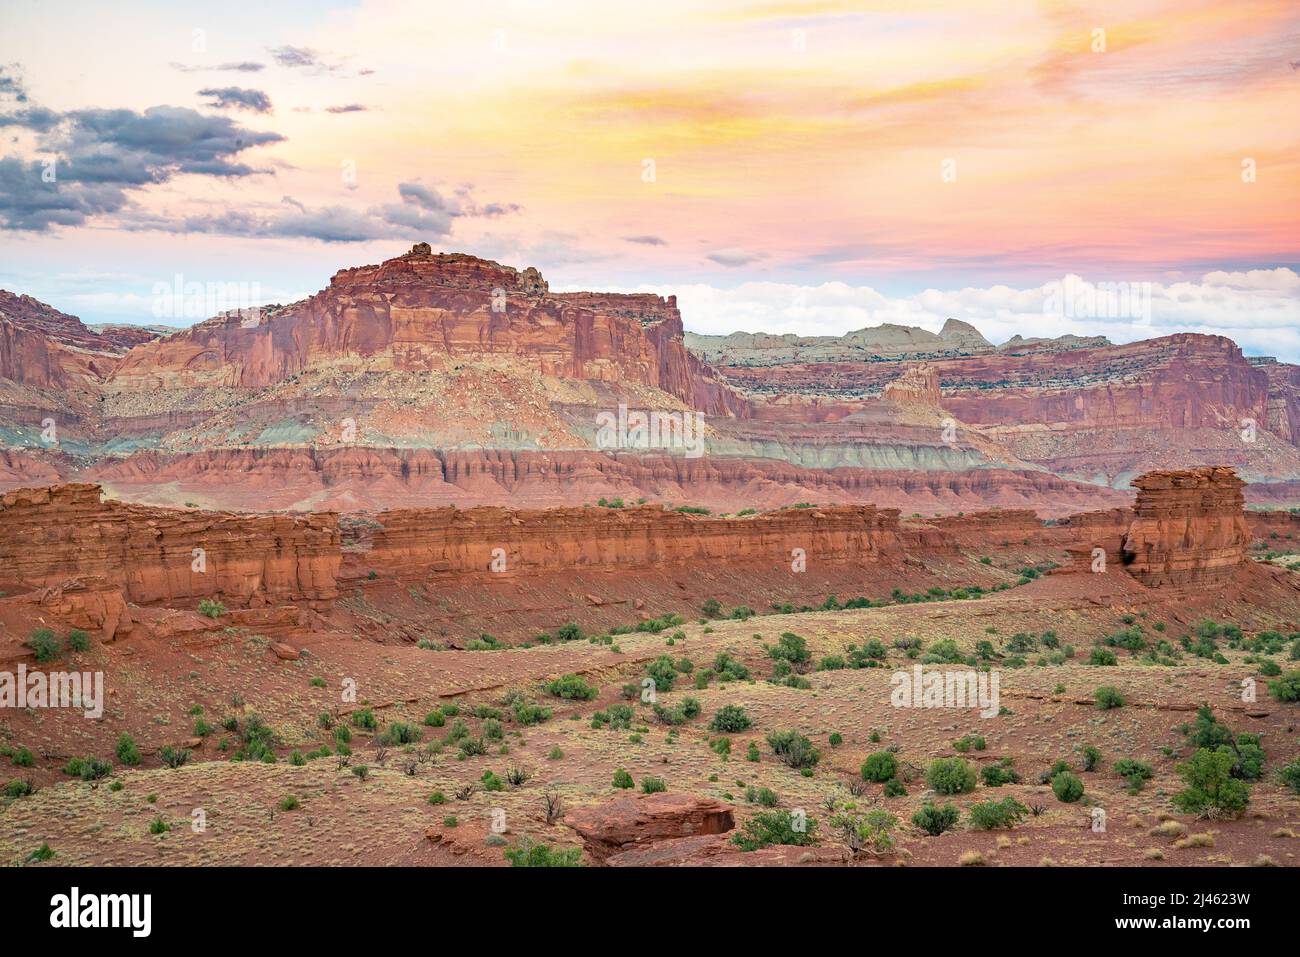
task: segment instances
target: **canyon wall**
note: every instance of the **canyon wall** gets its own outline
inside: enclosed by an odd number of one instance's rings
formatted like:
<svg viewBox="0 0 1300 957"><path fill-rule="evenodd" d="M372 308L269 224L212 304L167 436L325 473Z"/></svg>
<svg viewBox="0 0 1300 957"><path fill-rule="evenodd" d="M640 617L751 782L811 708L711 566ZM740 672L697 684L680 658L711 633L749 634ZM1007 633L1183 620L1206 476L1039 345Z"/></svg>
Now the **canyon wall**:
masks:
<svg viewBox="0 0 1300 957"><path fill-rule="evenodd" d="M344 576L361 577L375 569L401 578L452 577L489 572L526 575L582 569L630 570L676 566L757 563L790 567L801 549L806 562L863 566L901 558L898 511L865 506L790 509L753 516L721 519L643 506L525 511L485 507L462 511L454 508L391 510L376 515L375 526L361 525L355 547L345 551Z"/></svg>
<svg viewBox="0 0 1300 957"><path fill-rule="evenodd" d="M498 450L466 451L350 447L337 449L248 449L168 455L147 451L82 467L69 460L34 459L25 467L15 460L8 469L0 455L0 489L24 485L25 473L48 475L57 468L63 479L102 483L114 496L161 505L196 501L205 508L374 511L403 505L511 505L543 507L594 503L600 497L701 505L721 512L802 503L866 503L924 513L984 510L993 507L1033 507L1050 516L1129 503L1132 493L1061 479L1046 472L1014 469L926 470L915 468L804 467L772 458L708 455L695 459L661 453Z"/></svg>
<svg viewBox="0 0 1300 957"><path fill-rule="evenodd" d="M9 491L0 497L0 591L12 592L62 586L70 579L85 577L102 580L121 589L130 602L144 606L213 597L233 606L259 607L276 603L297 602L327 610L336 596L336 576L340 561L337 519L332 513L298 517L276 515L252 516L147 507L102 500L101 489L96 485L75 484Z"/></svg>
<svg viewBox="0 0 1300 957"><path fill-rule="evenodd" d="M31 297L0 290L0 379L38 388L83 388L94 384L111 371L124 350L114 341L95 334L75 317L63 313Z"/></svg>

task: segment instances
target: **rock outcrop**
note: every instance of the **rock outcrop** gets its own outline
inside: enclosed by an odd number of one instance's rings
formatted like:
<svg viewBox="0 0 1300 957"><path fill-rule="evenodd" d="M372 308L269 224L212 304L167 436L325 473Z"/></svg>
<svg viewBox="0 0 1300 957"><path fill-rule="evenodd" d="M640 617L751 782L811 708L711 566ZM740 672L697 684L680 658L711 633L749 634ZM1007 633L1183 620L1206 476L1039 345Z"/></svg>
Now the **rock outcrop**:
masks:
<svg viewBox="0 0 1300 957"><path fill-rule="evenodd" d="M565 822L583 839L587 854L596 862L604 862L613 855L633 849L646 850L667 842L725 834L735 828L734 812L731 806L715 799L684 794L656 793L618 798L601 805L583 807L569 813Z"/></svg>
<svg viewBox="0 0 1300 957"><path fill-rule="evenodd" d="M940 379L938 371L924 362L907 368L895 379L885 385L884 399L900 404L917 405L936 408L940 406Z"/></svg>
<svg viewBox="0 0 1300 957"><path fill-rule="evenodd" d="M74 592L65 583L71 578L87 577L109 582L135 605L165 604L211 597L234 607L300 602L316 609L329 609L337 593L335 579L340 560L337 518L332 513L298 517L276 515L254 516L146 507L103 500L100 486L84 484L13 490L0 497L0 590L16 592L57 587L66 599Z"/></svg>
<svg viewBox="0 0 1300 957"><path fill-rule="evenodd" d="M1231 469L1210 467L1181 471L1160 471L1146 474L1132 481L1138 492L1133 521L1122 542L1123 559L1128 572L1147 585L1203 585L1225 580L1246 562L1250 535L1244 512L1243 483Z"/></svg>
<svg viewBox="0 0 1300 957"><path fill-rule="evenodd" d="M788 569L797 548L811 564L845 564L861 569L890 559L901 560L898 512L867 505L791 509L734 519L722 519L664 510L657 506L522 511L487 507L471 509L407 509L386 511L358 527L357 549L348 551L344 574L360 578L374 569L405 579L480 574L492 571L514 574L536 574L577 569L643 569L673 566L744 565L757 562Z"/></svg>

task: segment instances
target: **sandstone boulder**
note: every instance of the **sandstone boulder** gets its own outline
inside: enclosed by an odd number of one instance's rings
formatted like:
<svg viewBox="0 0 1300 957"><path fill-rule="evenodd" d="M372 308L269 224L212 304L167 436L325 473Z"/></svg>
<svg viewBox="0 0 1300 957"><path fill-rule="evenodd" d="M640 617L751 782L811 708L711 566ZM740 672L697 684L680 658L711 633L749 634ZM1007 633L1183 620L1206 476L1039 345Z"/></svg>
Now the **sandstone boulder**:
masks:
<svg viewBox="0 0 1300 957"><path fill-rule="evenodd" d="M659 793L618 798L602 805L580 808L569 813L566 822L582 839L591 858L601 861L632 846L647 845L666 840L725 834L735 826L733 807L715 799L685 794Z"/></svg>

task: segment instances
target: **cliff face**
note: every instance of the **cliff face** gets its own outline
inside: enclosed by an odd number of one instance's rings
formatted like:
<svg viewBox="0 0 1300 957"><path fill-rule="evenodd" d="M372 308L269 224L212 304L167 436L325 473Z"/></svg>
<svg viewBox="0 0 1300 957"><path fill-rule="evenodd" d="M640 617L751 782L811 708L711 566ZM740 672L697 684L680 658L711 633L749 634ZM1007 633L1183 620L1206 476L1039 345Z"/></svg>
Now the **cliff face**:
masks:
<svg viewBox="0 0 1300 957"><path fill-rule="evenodd" d="M1132 493L1063 480L1045 472L1002 469L941 470L803 467L771 458L705 456L697 459L665 454L345 448L334 450L286 449L247 449L168 456L148 451L59 474L60 478L103 483L115 496L155 504L201 503L205 508L367 511L411 505L508 505L550 507L595 502L599 497L691 504L728 512L801 503L870 503L928 514L1005 507L1037 507L1052 515L1129 503ZM15 462L8 474L0 456L0 489L27 484L21 477L29 471L55 475L53 464L38 460L25 467Z"/></svg>
<svg viewBox="0 0 1300 957"><path fill-rule="evenodd" d="M658 388L709 414L733 414L745 405L684 349L680 316L674 300L651 295L553 294L536 269L519 270L461 254L431 254L418 247L409 254L374 265L339 271L326 289L305 301L252 316L231 314L206 321L185 332L133 348L112 377L117 390L184 387L257 388L272 385L316 367L331 365L344 371L417 372L444 368L448 360L499 355L544 376L610 383L632 383Z"/></svg>
<svg viewBox="0 0 1300 957"><path fill-rule="evenodd" d="M597 508L520 511L499 508L453 509L405 509L382 512L376 518L379 525L362 540L362 550L349 553L344 572L358 578L373 568L404 578L476 575L498 570L503 573L533 574L580 569L630 569L713 564L789 566L795 549L802 549L808 561L826 564L869 565L900 557L897 511L865 506L847 506L822 509L792 509L747 518L713 519L646 506L618 509Z"/></svg>
<svg viewBox="0 0 1300 957"><path fill-rule="evenodd" d="M112 340L96 335L75 317L63 313L29 296L22 296L0 290L0 379L38 388L83 388L96 383L110 372L124 350Z"/></svg>
<svg viewBox="0 0 1300 957"><path fill-rule="evenodd" d="M1138 492L1133 521L1122 542L1123 559L1129 573L1148 585L1198 585L1219 582L1231 576L1246 561L1250 535L1244 511L1243 482L1228 468L1199 468L1194 470L1149 473L1133 480Z"/></svg>
<svg viewBox="0 0 1300 957"><path fill-rule="evenodd" d="M0 590L17 591L63 585L68 579L90 577L120 588L130 602L143 605L215 597L230 605L258 607L273 603L298 602L327 609L336 596L335 576L340 562L337 520L331 513L306 517L250 516L145 507L101 500L101 489L95 485L76 484L15 490L0 496Z"/></svg>

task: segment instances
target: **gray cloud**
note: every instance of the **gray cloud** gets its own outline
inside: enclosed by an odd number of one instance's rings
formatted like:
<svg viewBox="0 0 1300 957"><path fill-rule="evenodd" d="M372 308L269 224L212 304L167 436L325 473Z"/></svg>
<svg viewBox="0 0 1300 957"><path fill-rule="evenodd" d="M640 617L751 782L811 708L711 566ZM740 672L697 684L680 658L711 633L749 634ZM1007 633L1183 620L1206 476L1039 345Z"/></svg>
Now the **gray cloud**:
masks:
<svg viewBox="0 0 1300 957"><path fill-rule="evenodd" d="M313 208L287 196L282 199L280 208L257 212L233 211L187 217L179 220L154 216L134 216L123 227L134 231L153 230L177 233L203 233L265 238L306 238L339 243L401 238L437 240L449 237L456 219L488 216L487 209L511 210L519 208L511 204L491 204L481 207L442 195L437 189L418 182L399 183L399 202L378 205L362 210L336 205Z"/></svg>
<svg viewBox="0 0 1300 957"><path fill-rule="evenodd" d="M763 253L753 253L742 250L732 249L724 249L708 254L706 258L715 263L730 268L735 268L750 264L765 258Z"/></svg>
<svg viewBox="0 0 1300 957"><path fill-rule="evenodd" d="M341 114L357 112L363 112L369 110L366 106L356 103L344 105L326 107L326 112L333 114Z"/></svg>
<svg viewBox="0 0 1300 957"><path fill-rule="evenodd" d="M182 72L190 73L216 71L221 72L243 72L247 73L258 72L265 69L265 64L249 61L227 62L215 66L187 65L175 62L169 64L172 68Z"/></svg>
<svg viewBox="0 0 1300 957"><path fill-rule="evenodd" d="M317 67L322 65L317 52L310 48L287 45L267 50L279 65L289 67Z"/></svg>
<svg viewBox="0 0 1300 957"><path fill-rule="evenodd" d="M0 158L0 228L15 230L43 231L54 225L67 226L81 225L88 217L118 211L127 203L126 195L120 187L107 183L78 183L70 186L58 181L47 181L50 170L58 177L57 162L52 168L41 162L25 163L15 157Z"/></svg>
<svg viewBox="0 0 1300 957"><path fill-rule="evenodd" d="M636 235L634 236L625 236L621 238L626 242L654 246L660 246L667 245L666 240L654 235Z"/></svg>
<svg viewBox="0 0 1300 957"><path fill-rule="evenodd" d="M198 91L198 96L210 98L207 105L220 109L243 109L261 113L269 113L272 109L271 100L265 92L254 89L235 87L210 87Z"/></svg>
<svg viewBox="0 0 1300 957"><path fill-rule="evenodd" d="M164 182L182 174L239 178L263 171L236 159L247 149L284 140L280 134L246 129L225 116L209 116L184 107L154 106L140 113L127 109L87 109L58 113L37 105L0 115L0 125L29 129L37 134L36 149L47 158L30 162L11 157L5 160L0 182L0 229L42 231L54 226L80 225L90 216L120 212L129 202L129 191Z"/></svg>

